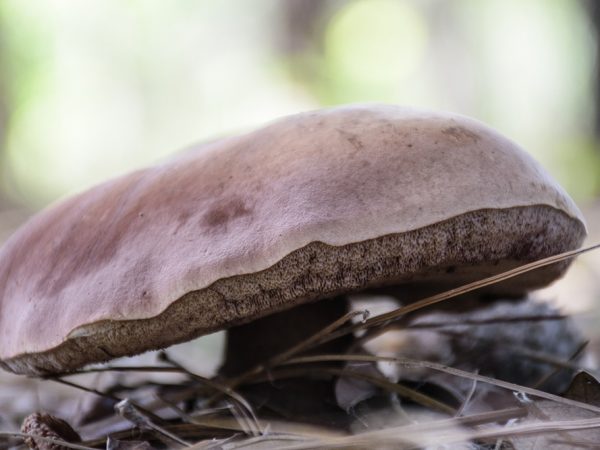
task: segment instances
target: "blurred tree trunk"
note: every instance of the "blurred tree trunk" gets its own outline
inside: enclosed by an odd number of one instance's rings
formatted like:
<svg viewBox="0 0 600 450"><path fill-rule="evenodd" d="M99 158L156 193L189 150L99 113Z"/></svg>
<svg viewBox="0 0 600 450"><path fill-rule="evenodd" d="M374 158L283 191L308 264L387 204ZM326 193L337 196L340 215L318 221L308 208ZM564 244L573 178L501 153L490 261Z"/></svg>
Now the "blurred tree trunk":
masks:
<svg viewBox="0 0 600 450"><path fill-rule="evenodd" d="M292 78L308 85L312 85L319 76L318 57L322 50L322 37L328 21L331 16L346 1L326 0L289 0L280 3L279 15L278 46L277 50L286 62Z"/></svg>
<svg viewBox="0 0 600 450"><path fill-rule="evenodd" d="M2 34L2 27L0 27L0 176L5 177L6 165L5 159L6 155L5 149L6 139L6 133L8 121L8 98L6 74L6 54L5 43ZM4 192L0 190L0 209L2 205L2 200ZM0 189L2 188L4 183L0 183Z"/></svg>
<svg viewBox="0 0 600 450"><path fill-rule="evenodd" d="M12 177L7 161L6 147L7 137L7 131L9 128L11 105L9 71L7 68L10 63L8 56L10 53L7 48L7 43L3 33L4 27L1 26L6 19L4 15L0 13L0 244L20 225L32 214L32 211L23 205L18 203L8 195L7 189L10 184Z"/></svg>
<svg viewBox="0 0 600 450"><path fill-rule="evenodd" d="M594 115L595 113L594 122L594 129L597 139L600 140L600 1L596 0L588 0L587 5L593 29L596 45L595 71L594 76Z"/></svg>
<svg viewBox="0 0 600 450"><path fill-rule="evenodd" d="M291 55L313 50L316 43L319 39L324 14L329 6L326 0L291 0L281 3L282 11L282 24L280 44L280 52Z"/></svg>

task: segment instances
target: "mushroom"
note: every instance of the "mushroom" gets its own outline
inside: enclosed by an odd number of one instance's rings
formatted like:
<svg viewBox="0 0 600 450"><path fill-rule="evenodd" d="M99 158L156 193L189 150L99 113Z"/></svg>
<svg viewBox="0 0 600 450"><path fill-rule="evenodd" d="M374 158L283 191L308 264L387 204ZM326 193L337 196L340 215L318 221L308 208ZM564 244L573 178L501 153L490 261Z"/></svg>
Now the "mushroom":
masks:
<svg viewBox="0 0 600 450"><path fill-rule="evenodd" d="M572 200L531 157L512 142L476 120L458 115L383 105L355 105L298 114L280 120L254 132L221 140L185 152L156 166L117 178L53 205L30 220L11 237L0 250L0 364L7 370L28 375L72 371L86 364L160 348L224 329L230 330L224 370L233 374L302 338L347 308L343 294L384 286L452 286L491 275L523 263L579 247L586 233L582 215ZM547 284L564 273L568 264L561 262L494 287L499 294L518 294Z"/></svg>

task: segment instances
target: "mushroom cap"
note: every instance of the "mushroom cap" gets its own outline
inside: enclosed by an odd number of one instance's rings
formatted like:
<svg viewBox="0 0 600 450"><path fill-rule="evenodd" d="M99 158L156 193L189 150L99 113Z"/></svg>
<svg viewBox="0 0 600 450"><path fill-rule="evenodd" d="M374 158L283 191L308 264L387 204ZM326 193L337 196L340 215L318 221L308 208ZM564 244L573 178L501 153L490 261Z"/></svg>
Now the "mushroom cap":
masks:
<svg viewBox="0 0 600 450"><path fill-rule="evenodd" d="M117 178L47 208L24 225L0 249L0 365L16 373L35 374L70 371L89 363L163 347L251 320L308 301L376 286L414 282L460 283L487 276L522 263L578 247L586 234L583 218L573 201L530 156L509 140L478 121L463 116L384 105L356 105L291 115L256 131L191 149L161 164ZM557 264L504 285L504 290L522 292L547 284L562 274L568 264Z"/></svg>

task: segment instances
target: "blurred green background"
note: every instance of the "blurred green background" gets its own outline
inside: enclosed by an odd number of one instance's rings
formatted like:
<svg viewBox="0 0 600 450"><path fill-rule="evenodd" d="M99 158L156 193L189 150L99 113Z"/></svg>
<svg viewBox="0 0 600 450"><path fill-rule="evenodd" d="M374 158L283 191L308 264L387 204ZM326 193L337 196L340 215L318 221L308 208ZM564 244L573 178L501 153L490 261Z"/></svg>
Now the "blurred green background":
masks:
<svg viewBox="0 0 600 450"><path fill-rule="evenodd" d="M276 117L298 111L342 103L378 101L457 111L483 120L524 146L582 203L600 193L600 146L597 139L596 103L598 32L593 23L600 2L564 0L287 0L255 0L248 2L225 0L177 1L145 0L1 0L0 9L0 220L8 226L20 220L8 218L8 212L24 209L27 214L60 197L161 158L192 143L252 128Z"/></svg>

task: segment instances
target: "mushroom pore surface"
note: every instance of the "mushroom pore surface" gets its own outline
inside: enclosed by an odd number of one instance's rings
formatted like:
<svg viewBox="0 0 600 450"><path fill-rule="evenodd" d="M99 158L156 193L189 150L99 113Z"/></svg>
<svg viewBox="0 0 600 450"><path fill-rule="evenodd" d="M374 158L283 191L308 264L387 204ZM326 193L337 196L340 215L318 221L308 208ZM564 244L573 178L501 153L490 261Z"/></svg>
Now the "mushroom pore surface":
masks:
<svg viewBox="0 0 600 450"><path fill-rule="evenodd" d="M289 116L257 131L194 148L159 165L115 179L54 205L30 220L0 249L0 365L13 372L32 374L70 371L90 363L159 348L236 325L307 302L377 286L416 282L464 282L490 275L528 261L578 247L586 234L581 213L563 190L518 146L480 122L453 114L422 111L387 105L358 105ZM546 284L561 275L567 264L558 264L497 287L507 292L523 292Z"/></svg>

